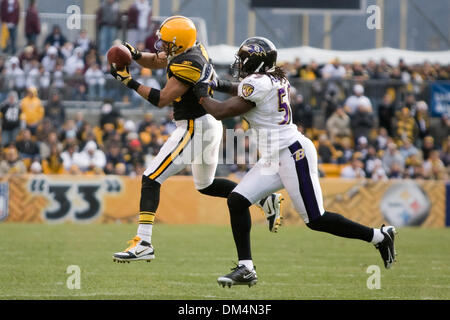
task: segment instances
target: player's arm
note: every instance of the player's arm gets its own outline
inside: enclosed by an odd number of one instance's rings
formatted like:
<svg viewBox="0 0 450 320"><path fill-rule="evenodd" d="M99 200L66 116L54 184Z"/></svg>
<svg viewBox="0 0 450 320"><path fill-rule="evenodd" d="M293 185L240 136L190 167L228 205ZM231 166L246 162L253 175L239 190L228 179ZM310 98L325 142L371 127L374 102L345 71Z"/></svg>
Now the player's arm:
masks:
<svg viewBox="0 0 450 320"><path fill-rule="evenodd" d="M233 96L237 96L237 92L239 84L238 82L232 82L228 80L224 79L217 79L219 80L211 81L210 85L212 89L216 91L221 92L227 93Z"/></svg>
<svg viewBox="0 0 450 320"><path fill-rule="evenodd" d="M153 53L145 52L141 52L126 42L122 43L130 52L133 59L140 65L145 68L154 69L159 69L167 67L167 58L166 53L162 52L157 54Z"/></svg>
<svg viewBox="0 0 450 320"><path fill-rule="evenodd" d="M155 106L160 108L165 106L173 102L176 98L180 97L188 90L190 86L180 81L173 77L169 78L164 88L160 90L140 84L137 80L132 79L128 66L122 70L117 70L113 64L111 67L111 75L116 79L121 82L129 88L134 90L142 97L147 100Z"/></svg>
<svg viewBox="0 0 450 320"><path fill-rule="evenodd" d="M217 120L221 120L232 117L240 115L245 113L252 109L256 105L252 102L244 99L244 98L237 96L232 97L222 102L219 101L207 96L200 97L200 103L208 113L215 117Z"/></svg>

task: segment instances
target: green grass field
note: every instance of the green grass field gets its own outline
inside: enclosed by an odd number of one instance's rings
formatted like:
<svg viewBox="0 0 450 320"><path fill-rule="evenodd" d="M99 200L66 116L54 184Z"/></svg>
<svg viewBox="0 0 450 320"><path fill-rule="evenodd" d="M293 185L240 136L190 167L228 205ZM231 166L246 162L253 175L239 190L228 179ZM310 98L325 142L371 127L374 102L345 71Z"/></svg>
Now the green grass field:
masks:
<svg viewBox="0 0 450 320"><path fill-rule="evenodd" d="M304 227L283 227L278 234L270 234L265 226L255 225L252 230L253 257L259 277L259 283L251 288L242 286L223 288L216 283L217 277L227 273L236 259L230 228L226 226L200 226L156 225L153 232L156 259L150 263L138 262L127 264L112 263L112 252L124 250L127 240L135 235L136 225L78 225L0 224L0 299L161 299L178 300L201 299L280 299L284 300L301 299L450 299L450 230L405 228L399 230L397 241L398 261L391 270L385 270L378 252L372 245L360 241L344 239L312 231ZM68 265L78 265L81 270L81 289L69 290L65 284L69 276L66 272ZM367 267L374 264L381 267L381 289L369 290L366 285L368 274Z"/></svg>

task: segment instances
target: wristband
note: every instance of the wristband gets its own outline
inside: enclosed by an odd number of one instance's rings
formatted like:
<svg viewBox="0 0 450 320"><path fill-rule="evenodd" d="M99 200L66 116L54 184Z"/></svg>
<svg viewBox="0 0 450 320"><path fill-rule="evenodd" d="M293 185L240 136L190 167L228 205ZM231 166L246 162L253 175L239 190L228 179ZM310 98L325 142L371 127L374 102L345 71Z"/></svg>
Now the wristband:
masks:
<svg viewBox="0 0 450 320"><path fill-rule="evenodd" d="M160 90L152 88L151 89L149 93L148 98L147 100L155 106L157 106L159 105L160 97Z"/></svg>
<svg viewBox="0 0 450 320"><path fill-rule="evenodd" d="M127 87L132 89L136 91L137 91L139 87L141 84L133 79L132 79L127 83Z"/></svg>

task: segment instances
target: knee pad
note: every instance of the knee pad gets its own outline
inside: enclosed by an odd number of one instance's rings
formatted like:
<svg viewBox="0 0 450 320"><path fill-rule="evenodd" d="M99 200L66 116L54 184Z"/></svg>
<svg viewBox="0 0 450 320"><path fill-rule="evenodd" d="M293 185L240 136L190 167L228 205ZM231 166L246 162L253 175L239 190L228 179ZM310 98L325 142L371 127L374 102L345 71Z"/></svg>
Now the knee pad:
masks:
<svg viewBox="0 0 450 320"><path fill-rule="evenodd" d="M231 192L227 199L227 203L231 214L234 211L239 212L246 209L251 206L251 204L249 200L240 194L236 192Z"/></svg>

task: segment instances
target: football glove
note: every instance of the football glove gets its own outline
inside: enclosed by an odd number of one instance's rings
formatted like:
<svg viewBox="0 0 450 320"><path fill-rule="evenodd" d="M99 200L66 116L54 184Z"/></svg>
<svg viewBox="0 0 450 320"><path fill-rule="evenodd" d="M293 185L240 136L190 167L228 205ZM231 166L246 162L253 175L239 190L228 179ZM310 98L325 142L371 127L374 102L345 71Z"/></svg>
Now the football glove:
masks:
<svg viewBox="0 0 450 320"><path fill-rule="evenodd" d="M142 57L142 53L127 42L123 42L123 44L130 52L133 60L137 60L141 58Z"/></svg>
<svg viewBox="0 0 450 320"><path fill-rule="evenodd" d="M110 66L110 72L113 77L117 80L121 82L125 85L128 86L128 84L132 79L131 75L129 71L129 67L127 66L122 70L117 70L116 68L116 64L114 63L113 62Z"/></svg>
<svg viewBox="0 0 450 320"><path fill-rule="evenodd" d="M209 97L210 95L210 88L211 84L213 84L217 83L217 75L212 65L213 64L208 63L206 64L205 64L202 70L202 73L199 80L196 83L193 89L193 91L197 98L199 99L203 97Z"/></svg>

